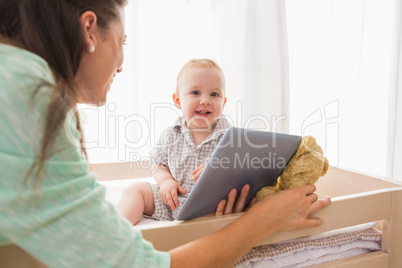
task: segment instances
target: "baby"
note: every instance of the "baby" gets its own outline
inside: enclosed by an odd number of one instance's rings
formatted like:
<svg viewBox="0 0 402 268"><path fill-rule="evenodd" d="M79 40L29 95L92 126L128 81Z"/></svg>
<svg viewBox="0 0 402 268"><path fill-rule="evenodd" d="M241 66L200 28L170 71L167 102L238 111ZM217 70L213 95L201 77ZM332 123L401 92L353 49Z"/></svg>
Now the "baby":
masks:
<svg viewBox="0 0 402 268"><path fill-rule="evenodd" d="M221 69L214 61L207 59L193 59L184 65L178 74L176 91L173 95L173 101L175 106L182 111L183 115L176 120L173 125L169 127L163 132L155 149L151 151L150 156L154 166L154 177L157 184L149 184L145 182L136 182L127 187L117 205L118 211L134 225L140 220L143 214L153 219L162 220L175 220L189 192L191 191L205 164L219 142L224 133L231 125L222 114L226 101L226 94L224 74Z"/></svg>

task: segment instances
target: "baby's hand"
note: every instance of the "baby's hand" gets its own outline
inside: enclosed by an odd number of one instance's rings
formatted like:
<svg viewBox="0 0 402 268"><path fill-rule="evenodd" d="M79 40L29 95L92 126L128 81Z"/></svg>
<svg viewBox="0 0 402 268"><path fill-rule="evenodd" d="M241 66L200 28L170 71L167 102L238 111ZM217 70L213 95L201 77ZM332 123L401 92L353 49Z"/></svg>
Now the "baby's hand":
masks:
<svg viewBox="0 0 402 268"><path fill-rule="evenodd" d="M163 203L170 206L172 208L173 212L178 205L179 205L178 200L178 192L184 194L188 193L173 179L167 179L162 182L159 189L160 196Z"/></svg>
<svg viewBox="0 0 402 268"><path fill-rule="evenodd" d="M193 179L193 180L197 181L201 174L205 166L204 164L200 165L199 167L192 171Z"/></svg>

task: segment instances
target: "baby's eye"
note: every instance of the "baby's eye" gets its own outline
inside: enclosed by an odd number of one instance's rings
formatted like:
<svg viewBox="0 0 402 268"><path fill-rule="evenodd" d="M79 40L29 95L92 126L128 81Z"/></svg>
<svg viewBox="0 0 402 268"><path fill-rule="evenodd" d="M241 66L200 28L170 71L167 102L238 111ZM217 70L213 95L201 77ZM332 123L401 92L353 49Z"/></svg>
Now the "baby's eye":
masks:
<svg viewBox="0 0 402 268"><path fill-rule="evenodd" d="M219 94L215 92L210 94L212 95L210 96L217 97L219 96Z"/></svg>
<svg viewBox="0 0 402 268"><path fill-rule="evenodd" d="M196 95L200 95L200 92L198 91L192 91L191 94Z"/></svg>

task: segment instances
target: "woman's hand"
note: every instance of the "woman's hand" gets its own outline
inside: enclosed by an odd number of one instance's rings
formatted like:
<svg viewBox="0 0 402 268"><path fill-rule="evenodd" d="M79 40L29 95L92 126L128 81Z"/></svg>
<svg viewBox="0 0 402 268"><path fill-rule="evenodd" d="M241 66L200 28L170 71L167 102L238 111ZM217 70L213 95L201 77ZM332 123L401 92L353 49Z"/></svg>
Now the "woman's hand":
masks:
<svg viewBox="0 0 402 268"><path fill-rule="evenodd" d="M318 196L314 193L316 189L315 185L307 185L305 186L279 192L275 194L267 196L250 210L251 214L258 216L261 222L267 221L268 222L272 222L276 229L282 231L287 231L312 227L316 227L322 224L320 219L311 217L312 214L320 210L329 204L331 200L327 197L323 199L318 199Z"/></svg>
<svg viewBox="0 0 402 268"><path fill-rule="evenodd" d="M225 215L229 214L242 212L245 204L245 202L249 192L249 185L247 184L242 188L239 196L236 201L236 189L232 189L229 194L227 200L223 200L219 203L215 214L216 216L221 215ZM248 206L243 210L246 211L256 203L256 198L254 197L250 202Z"/></svg>

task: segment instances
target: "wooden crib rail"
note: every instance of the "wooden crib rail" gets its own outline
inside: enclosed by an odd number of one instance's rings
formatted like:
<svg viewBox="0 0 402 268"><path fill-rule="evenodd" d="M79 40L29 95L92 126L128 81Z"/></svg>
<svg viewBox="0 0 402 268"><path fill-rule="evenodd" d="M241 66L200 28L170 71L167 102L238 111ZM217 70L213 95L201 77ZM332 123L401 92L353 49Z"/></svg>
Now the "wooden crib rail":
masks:
<svg viewBox="0 0 402 268"><path fill-rule="evenodd" d="M277 232L261 241L259 245L275 243L309 235L311 235L360 224L382 220L391 221L395 220L390 208L395 201L393 195L402 196L402 187L400 188L386 189L352 195L334 198L329 206L313 215L322 219L323 223L320 227L286 232ZM147 225L142 225L135 227L142 231L144 238L151 241L157 249L164 250L168 250L202 237L218 230L229 224L242 215L240 214L212 217L205 217L189 221L182 221L164 222ZM397 243L396 239L393 239L393 243Z"/></svg>

